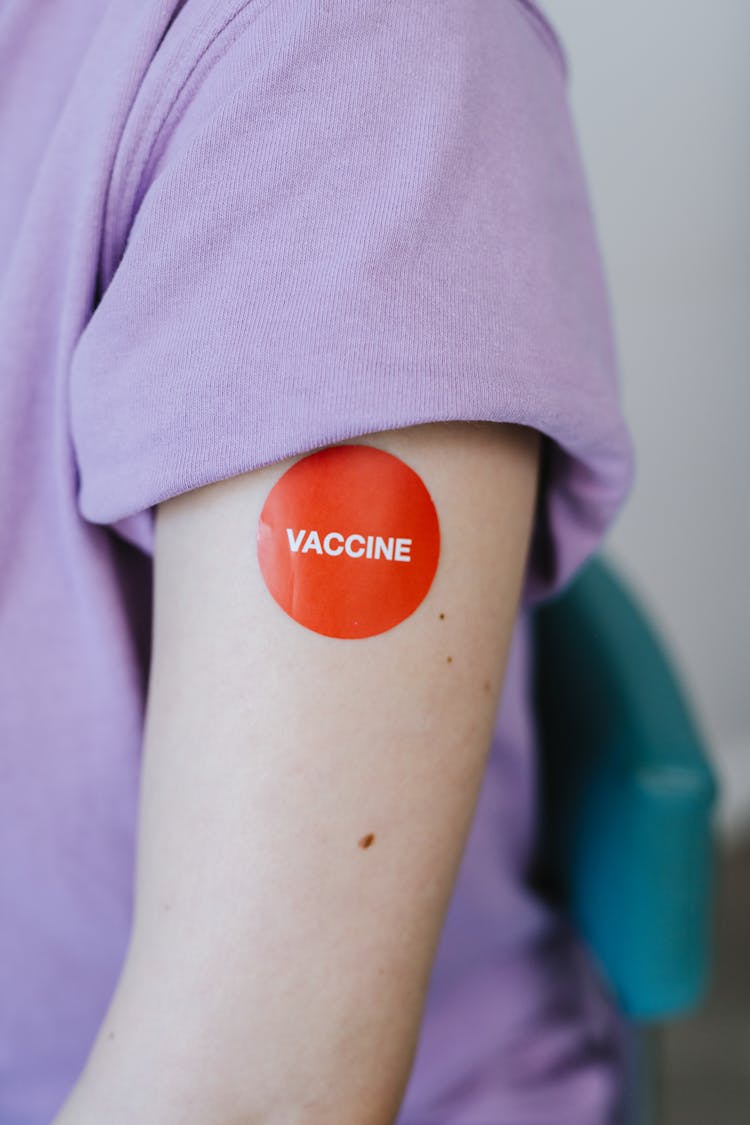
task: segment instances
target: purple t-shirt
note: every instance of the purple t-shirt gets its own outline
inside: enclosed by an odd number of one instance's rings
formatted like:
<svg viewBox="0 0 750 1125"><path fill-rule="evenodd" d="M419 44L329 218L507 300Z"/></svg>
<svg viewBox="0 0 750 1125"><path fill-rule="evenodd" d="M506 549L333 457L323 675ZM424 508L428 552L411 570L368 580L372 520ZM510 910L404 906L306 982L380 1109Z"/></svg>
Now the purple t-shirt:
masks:
<svg viewBox="0 0 750 1125"><path fill-rule="evenodd" d="M4 0L0 13L0 746L1 753L0 1116L1 1125L40 1125L50 1120L79 1075L118 978L130 929L139 767L149 655L154 504L175 494L356 435L438 420L498 420L534 426L545 435L541 491L521 608L479 801L433 968L415 1063L398 1125L601 1125L618 1120L618 1020L590 962L556 912L532 893L525 877L534 830L534 726L529 704L529 608L563 586L604 537L632 484L632 450L620 409L605 290L567 102L564 58L550 26L527 0L29 0Z"/></svg>

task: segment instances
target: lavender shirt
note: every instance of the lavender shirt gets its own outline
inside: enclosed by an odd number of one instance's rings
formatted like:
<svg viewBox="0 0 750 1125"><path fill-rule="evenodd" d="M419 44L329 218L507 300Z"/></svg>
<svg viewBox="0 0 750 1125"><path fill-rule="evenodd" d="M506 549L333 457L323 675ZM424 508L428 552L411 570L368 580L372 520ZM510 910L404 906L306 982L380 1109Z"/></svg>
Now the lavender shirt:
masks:
<svg viewBox="0 0 750 1125"><path fill-rule="evenodd" d="M150 629L153 504L186 490L356 435L435 420L480 419L524 423L545 434L542 486L523 598L479 802L434 965L416 1059L398 1125L598 1125L618 1121L618 1021L589 961L557 914L524 881L534 826L534 731L529 704L529 607L561 588L600 543L632 485L632 451L620 408L604 285L567 102L564 57L549 24L523 0L5 0L0 10L0 746L1 756L0 1123L38 1125L49 1121L79 1075L121 969L131 921L136 811Z"/></svg>

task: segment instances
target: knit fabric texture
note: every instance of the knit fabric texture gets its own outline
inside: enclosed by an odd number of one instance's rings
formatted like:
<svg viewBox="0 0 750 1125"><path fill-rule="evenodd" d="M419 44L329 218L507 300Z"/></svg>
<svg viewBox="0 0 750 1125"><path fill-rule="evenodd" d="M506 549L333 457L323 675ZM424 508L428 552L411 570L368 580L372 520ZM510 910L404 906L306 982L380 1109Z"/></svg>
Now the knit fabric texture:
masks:
<svg viewBox="0 0 750 1125"><path fill-rule="evenodd" d="M526 882L534 831L534 724L529 697L529 617L533 606L563 589L609 530L633 483L633 453L622 413L605 286L567 98L565 57L552 27L534 4L517 0L60 0L5 0L0 17L0 555L0 770L2 774L0 908L0 1123L44 1125L77 1079L117 981L130 931L137 802L151 619L154 505L169 497L333 442L420 423L460 419L521 423L544 435L541 483L523 595L480 797L434 965L415 1063L398 1125L608 1125L617 1121L621 1069L618 1016L574 934Z"/></svg>

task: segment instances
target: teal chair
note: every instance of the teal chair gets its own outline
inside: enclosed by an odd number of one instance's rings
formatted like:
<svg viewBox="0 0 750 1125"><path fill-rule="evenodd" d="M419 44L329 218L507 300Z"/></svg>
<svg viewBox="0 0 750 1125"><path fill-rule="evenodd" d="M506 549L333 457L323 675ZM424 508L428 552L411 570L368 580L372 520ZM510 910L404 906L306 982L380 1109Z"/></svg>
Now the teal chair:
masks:
<svg viewBox="0 0 750 1125"><path fill-rule="evenodd" d="M561 902L591 953L631 1029L631 1100L629 1121L636 1125L655 1124L654 1026L694 1008L706 990L711 962L715 838L711 821L717 786L703 741L671 663L646 614L613 567L595 555L562 593L533 611L535 703L540 743L540 830L537 881L544 892Z"/></svg>

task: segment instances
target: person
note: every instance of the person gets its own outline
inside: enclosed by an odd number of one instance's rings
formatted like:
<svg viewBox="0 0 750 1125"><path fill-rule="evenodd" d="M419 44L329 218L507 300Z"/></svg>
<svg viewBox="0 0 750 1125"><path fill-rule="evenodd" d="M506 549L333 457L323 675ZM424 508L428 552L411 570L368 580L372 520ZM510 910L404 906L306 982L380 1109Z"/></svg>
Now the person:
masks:
<svg viewBox="0 0 750 1125"><path fill-rule="evenodd" d="M303 1123L307 1125L604 1125L619 1120L623 1068L618 1011L575 933L528 876L535 837L535 726L529 691L532 609L562 590L605 537L631 488L634 456L622 412L602 268L566 96L566 63L555 31L528 0L167 0L134 6L129 0L6 0L0 17L1 325L0 446L2 829L0 1120L6 1125Z"/></svg>

